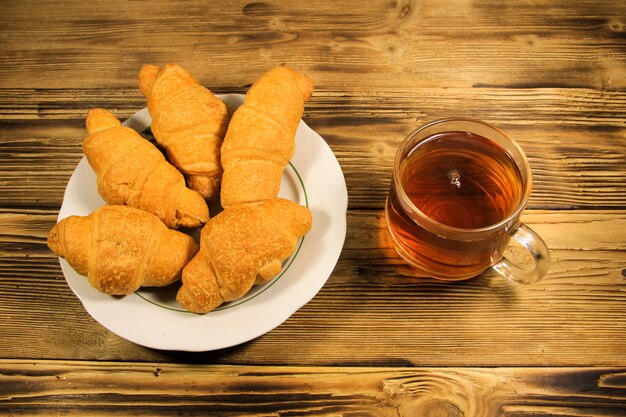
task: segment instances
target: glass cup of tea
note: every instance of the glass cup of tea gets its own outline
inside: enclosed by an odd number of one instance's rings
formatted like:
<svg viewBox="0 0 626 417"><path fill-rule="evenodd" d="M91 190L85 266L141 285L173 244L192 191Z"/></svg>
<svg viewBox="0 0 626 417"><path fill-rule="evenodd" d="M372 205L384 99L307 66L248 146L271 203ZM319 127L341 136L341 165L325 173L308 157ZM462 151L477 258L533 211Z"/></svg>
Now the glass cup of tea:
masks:
<svg viewBox="0 0 626 417"><path fill-rule="evenodd" d="M400 145L395 158L391 185L385 208L388 229L398 254L419 271L430 277L445 280L462 280L474 277L490 267L506 278L521 283L532 283L543 277L549 269L549 251L544 241L531 229L520 221L520 217L527 204L531 192L532 180L529 163L521 147L499 129L482 121L458 118L448 118L429 123L413 131ZM503 255L513 238L535 259L530 268L516 263Z"/></svg>

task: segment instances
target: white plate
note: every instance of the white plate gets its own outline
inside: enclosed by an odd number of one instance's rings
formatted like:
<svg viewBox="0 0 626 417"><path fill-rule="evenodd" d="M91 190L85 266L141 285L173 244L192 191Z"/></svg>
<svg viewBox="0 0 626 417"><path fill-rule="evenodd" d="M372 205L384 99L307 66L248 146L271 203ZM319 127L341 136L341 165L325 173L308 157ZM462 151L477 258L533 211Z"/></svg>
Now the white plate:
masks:
<svg viewBox="0 0 626 417"><path fill-rule="evenodd" d="M256 287L242 299L227 303L206 315L197 315L183 310L174 299L179 284L159 289L142 289L136 293L121 297L105 295L92 288L85 277L77 274L64 259L60 258L61 266L68 284L91 316L109 330L128 340L147 347L166 350L205 351L230 347L253 339L277 327L315 296L325 283L335 266L344 243L346 230L347 190L343 173L332 151L322 137L301 121L297 130L295 154L283 175L280 196L309 207L313 216L313 228L300 242L294 255L285 262L282 273L265 285ZM58 219L73 215L87 215L105 204L97 192L96 176L84 156L69 180ZM144 108L123 123L141 133L152 123L148 111ZM242 103L244 96L238 94L220 95L231 111Z"/></svg>

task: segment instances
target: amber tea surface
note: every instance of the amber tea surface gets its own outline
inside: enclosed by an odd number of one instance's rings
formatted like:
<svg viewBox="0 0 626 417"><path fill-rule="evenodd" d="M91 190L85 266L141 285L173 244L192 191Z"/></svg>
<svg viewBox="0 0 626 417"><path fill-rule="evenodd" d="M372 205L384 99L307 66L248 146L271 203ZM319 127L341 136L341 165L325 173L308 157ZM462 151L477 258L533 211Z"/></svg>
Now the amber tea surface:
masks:
<svg viewBox="0 0 626 417"><path fill-rule="evenodd" d="M485 228L499 223L512 214L520 204L523 194L523 185L519 168L507 151L494 141L473 133L459 131L436 133L423 140L406 154L397 173L403 192L411 203L431 220L455 228L470 230ZM432 275L448 279L463 279L480 273L494 263L508 244L510 236L504 232L487 240L464 241L447 239L429 231L408 215L400 202L399 190L392 187L388 200L387 220L398 251L405 259Z"/></svg>
<svg viewBox="0 0 626 417"><path fill-rule="evenodd" d="M481 136L465 132L446 132L432 136L411 152L401 165L400 177L404 191L416 207L433 220L454 227L468 229L482 228L498 223L507 217L517 206L521 197L522 189L521 176L516 164L504 149L494 142Z"/></svg>

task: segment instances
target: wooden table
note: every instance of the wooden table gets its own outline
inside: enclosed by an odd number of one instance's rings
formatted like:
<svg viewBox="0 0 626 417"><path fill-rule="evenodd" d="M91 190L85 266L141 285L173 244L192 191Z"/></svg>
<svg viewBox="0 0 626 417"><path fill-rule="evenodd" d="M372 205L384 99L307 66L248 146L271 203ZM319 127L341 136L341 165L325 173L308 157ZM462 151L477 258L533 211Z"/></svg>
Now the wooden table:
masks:
<svg viewBox="0 0 626 417"><path fill-rule="evenodd" d="M160 0L147 2L108 1L4 2L0 15L0 415L86 415L445 416L626 416L626 7L626 2L613 0L575 1L325 1L197 2ZM46 248L46 233L55 223L68 179L81 158L85 114L92 107L106 107L123 120L146 105L135 81L141 64L179 63L215 93L243 93L259 75L274 65L287 64L315 79L316 90L302 117L331 146L345 174L349 192L348 229L344 248L332 275L316 297L275 330L237 347L202 353L150 350L119 338L92 319L66 284L56 256ZM383 211L395 150L406 134L424 122L451 115L484 119L509 133L526 150L534 174L534 190L523 220L541 234L551 249L552 267L542 282L519 287L489 273L461 283L448 283L417 277L395 253L386 232Z"/></svg>

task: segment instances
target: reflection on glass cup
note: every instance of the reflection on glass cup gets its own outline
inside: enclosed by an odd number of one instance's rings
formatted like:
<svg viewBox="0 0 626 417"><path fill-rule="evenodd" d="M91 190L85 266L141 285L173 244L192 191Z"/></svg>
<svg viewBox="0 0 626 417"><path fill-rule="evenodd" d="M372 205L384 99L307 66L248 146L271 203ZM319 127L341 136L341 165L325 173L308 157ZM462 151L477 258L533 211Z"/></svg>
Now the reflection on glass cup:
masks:
<svg viewBox="0 0 626 417"><path fill-rule="evenodd" d="M412 132L401 144L395 157L391 186L385 208L387 225L396 250L408 263L428 276L445 280L461 280L474 277L490 267L511 280L524 283L535 282L545 275L549 267L549 251L545 243L533 230L521 223L520 218L531 194L532 180L529 164L524 153L517 143L493 126L477 120L450 118L432 122ZM521 268L503 255L512 237L530 252L535 261L533 269Z"/></svg>

